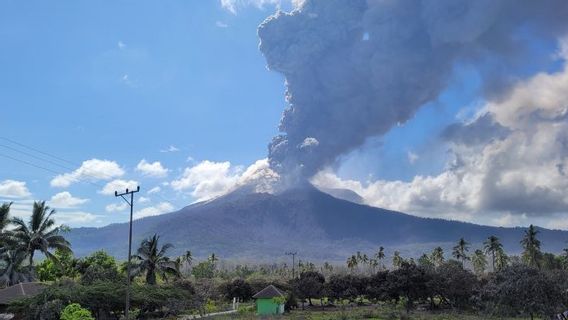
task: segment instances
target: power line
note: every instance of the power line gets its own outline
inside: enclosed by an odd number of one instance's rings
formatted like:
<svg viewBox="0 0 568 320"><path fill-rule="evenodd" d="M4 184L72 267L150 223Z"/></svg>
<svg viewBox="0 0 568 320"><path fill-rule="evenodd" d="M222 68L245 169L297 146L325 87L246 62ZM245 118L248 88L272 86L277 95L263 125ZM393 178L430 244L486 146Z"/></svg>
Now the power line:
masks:
<svg viewBox="0 0 568 320"><path fill-rule="evenodd" d="M37 149L33 147L28 146L24 144L5 137L0 136L0 139L4 140L22 147L39 153L58 160L61 161L68 163L75 166L79 166L77 164L70 161L62 158L43 151Z"/></svg>
<svg viewBox="0 0 568 320"><path fill-rule="evenodd" d="M4 140L27 149L41 154L46 155L54 159L67 163L71 164L76 167L80 167L83 166L65 159L43 151L25 144L4 137L0 137L0 139ZM14 151L34 158L43 161L50 163L59 167L65 168L67 170L74 171L77 169L65 166L51 160L43 158L37 156L17 149L12 147L0 144L0 147L4 147ZM94 179L99 180L110 180L116 178L107 174L103 173L102 172L100 176L96 176L92 174L89 174L89 169L85 169L83 174Z"/></svg>
<svg viewBox="0 0 568 320"><path fill-rule="evenodd" d="M63 175L63 173L38 165L25 160L20 159L7 155L0 153L0 156L6 158L10 159L14 161L18 162L40 169L53 173L57 175ZM103 188L103 186L94 182L88 180L82 179L84 180L78 179L77 180L78 182L82 182L89 183L100 188Z"/></svg>
<svg viewBox="0 0 568 320"><path fill-rule="evenodd" d="M39 157L30 153L25 152L17 149L10 146L4 145L5 144L0 144L0 147L4 147L5 148L16 152L30 157L34 158L38 160L47 162L59 167L69 170L75 170L75 169L65 166L62 165L58 163L45 158Z"/></svg>
<svg viewBox="0 0 568 320"><path fill-rule="evenodd" d="M71 171L75 171L75 169L57 162L58 161L70 164L77 167L81 167L81 165L53 154L46 152L20 142L4 137L0 136L0 139L26 149L54 159L55 161L26 152L5 144L0 144L1 147L50 164ZM0 154L0 156L37 168L59 175L65 174L31 162L6 155ZM88 168L81 173L84 175L96 180L110 180L116 177L102 173L101 175L97 176L88 173ZM105 188L101 185L87 179L75 178L79 182L85 182L100 188ZM177 203L177 200L172 199L168 199L158 193L155 195L162 200L168 202Z"/></svg>

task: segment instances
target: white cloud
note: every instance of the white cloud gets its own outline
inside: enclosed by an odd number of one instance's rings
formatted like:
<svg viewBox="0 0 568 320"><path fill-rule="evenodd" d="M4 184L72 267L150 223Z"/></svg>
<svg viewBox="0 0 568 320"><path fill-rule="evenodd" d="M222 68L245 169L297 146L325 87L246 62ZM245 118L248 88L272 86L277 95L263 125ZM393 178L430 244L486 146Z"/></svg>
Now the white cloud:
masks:
<svg viewBox="0 0 568 320"><path fill-rule="evenodd" d="M31 194L27 187L25 182L13 180L5 180L0 182L0 196L10 198L25 198L31 196Z"/></svg>
<svg viewBox="0 0 568 320"><path fill-rule="evenodd" d="M138 219L146 217L160 215L166 213L172 212L174 209L173 205L168 202L162 202L154 206L147 207L135 212L134 215L134 219Z"/></svg>
<svg viewBox="0 0 568 320"><path fill-rule="evenodd" d="M140 198L139 196L138 202L141 203L147 203L151 201L151 199L146 197L141 196Z"/></svg>
<svg viewBox="0 0 568 320"><path fill-rule="evenodd" d="M408 151L407 154L408 160L410 164L414 164L419 158L419 156L415 153L411 151Z"/></svg>
<svg viewBox="0 0 568 320"><path fill-rule="evenodd" d="M228 24L224 22L220 21L216 21L216 26L220 28L227 28L228 26Z"/></svg>
<svg viewBox="0 0 568 320"><path fill-rule="evenodd" d="M119 204L113 203L106 206L105 209L106 212L121 212L126 210L130 207L125 203L121 203Z"/></svg>
<svg viewBox="0 0 568 320"><path fill-rule="evenodd" d="M131 180L124 180L119 179L108 182L104 187L99 192L104 195L114 195L115 191L118 191L119 193L124 192L128 189L131 190L135 190L139 185L137 181Z"/></svg>
<svg viewBox="0 0 568 320"><path fill-rule="evenodd" d="M560 72L549 74L544 73L517 84L508 95L496 101L488 101L483 109L499 125L506 129L506 134L501 129L498 136L471 144L461 141L453 141L450 147L454 157L442 173L432 176L416 176L410 181L395 181L377 180L364 183L337 177L332 171L322 171L312 179L315 185L326 187L351 189L358 193L371 205L423 216L450 218L506 226L524 224L528 221L538 221L568 212L568 98L568 67ZM470 126L471 134L485 134L489 129L485 126ZM476 117L476 121L486 121L487 117Z"/></svg>
<svg viewBox="0 0 568 320"><path fill-rule="evenodd" d="M80 211L58 211L54 216L57 223L62 224L68 225L72 227L75 226L90 226L94 222L102 222L99 220L100 216L88 212Z"/></svg>
<svg viewBox="0 0 568 320"><path fill-rule="evenodd" d="M49 202L50 205L56 208L74 208L83 204L84 204L90 200L88 199L83 199L75 197L72 196L70 192L64 191L66 192L61 192L54 195Z"/></svg>
<svg viewBox="0 0 568 320"><path fill-rule="evenodd" d="M154 177L159 178L167 176L169 170L163 167L161 163L158 161L156 161L152 163L147 162L144 158L138 164L135 170L140 172L145 176Z"/></svg>
<svg viewBox="0 0 568 320"><path fill-rule="evenodd" d="M92 159L84 161L79 168L72 172L59 175L52 179L50 184L54 187L67 187L74 183L81 181L89 181L110 180L124 175L124 171L116 162L107 160Z"/></svg>
<svg viewBox="0 0 568 320"><path fill-rule="evenodd" d="M279 10L284 2L288 2L292 4L296 8L300 6L305 0L220 0L221 6L226 10L236 15L240 9L251 6L259 9L263 9L267 6L274 6Z"/></svg>
<svg viewBox="0 0 568 320"><path fill-rule="evenodd" d="M158 186L155 187L147 191L148 194L152 194L159 193L161 190L162 189Z"/></svg>
<svg viewBox="0 0 568 320"><path fill-rule="evenodd" d="M213 162L205 160L194 166L186 169L181 177L177 180L172 181L171 185L173 189L178 191L187 190L194 190L190 193L199 201L215 197L226 193L234 187L237 183L239 174L241 170L240 168L231 168L231 162Z"/></svg>
<svg viewBox="0 0 568 320"><path fill-rule="evenodd" d="M168 148L160 150L161 153L167 153L176 152L180 151L180 149L173 145L170 145Z"/></svg>
<svg viewBox="0 0 568 320"><path fill-rule="evenodd" d="M180 178L171 182L171 186L174 190L181 191L191 191L190 193L197 201L201 201L213 198L227 193L242 185L253 185L258 192L269 192L271 185L277 178L277 174L270 170L267 159L263 159L257 161L245 170L239 166L233 167L230 162L221 162L203 161L192 167L186 168Z"/></svg>

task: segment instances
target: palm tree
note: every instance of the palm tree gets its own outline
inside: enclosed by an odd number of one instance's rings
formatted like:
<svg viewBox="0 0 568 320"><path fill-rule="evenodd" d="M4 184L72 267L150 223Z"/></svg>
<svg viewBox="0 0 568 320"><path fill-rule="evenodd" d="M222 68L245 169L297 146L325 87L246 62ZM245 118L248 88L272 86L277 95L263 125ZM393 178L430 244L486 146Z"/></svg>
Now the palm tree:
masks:
<svg viewBox="0 0 568 320"><path fill-rule="evenodd" d="M432 251L431 256L431 262L435 265L433 266L437 267L441 266L444 262L444 252L442 248L441 247L437 247Z"/></svg>
<svg viewBox="0 0 568 320"><path fill-rule="evenodd" d="M347 267L352 271L356 268L358 264L358 260L356 256L354 255L351 256L351 257L347 259Z"/></svg>
<svg viewBox="0 0 568 320"><path fill-rule="evenodd" d="M216 253L212 253L208 258L208 260L213 266L215 269L216 263L219 259L218 258L215 254Z"/></svg>
<svg viewBox="0 0 568 320"><path fill-rule="evenodd" d="M362 255L360 251L357 251L356 256L357 262L359 263L363 262L362 259L363 259Z"/></svg>
<svg viewBox="0 0 568 320"><path fill-rule="evenodd" d="M373 273L375 272L377 267L378 267L379 263L380 262L376 261L378 260L373 258L369 260L369 266L370 266Z"/></svg>
<svg viewBox="0 0 568 320"><path fill-rule="evenodd" d="M9 249L10 246L6 244L9 240L8 236L5 232L5 228L7 227L10 222L10 218L9 216L10 212L10 208L12 203L3 203L0 207L0 243L2 244L0 247L0 253L5 251Z"/></svg>
<svg viewBox="0 0 568 320"><path fill-rule="evenodd" d="M168 250L174 246L168 243L159 248L159 236L155 233L153 236L143 240L137 251L137 254L132 256L135 261L134 270L133 274L139 274L145 272L146 283L150 285L156 285L156 274L160 275L167 282L167 275L171 274L172 275L178 276L179 274L176 268L175 262L171 261L166 255Z"/></svg>
<svg viewBox="0 0 568 320"><path fill-rule="evenodd" d="M507 265L509 260L509 258L506 254L504 250L501 247L496 253L496 265L497 271L503 270Z"/></svg>
<svg viewBox="0 0 568 320"><path fill-rule="evenodd" d="M485 255L483 251L479 249L476 249L474 253L471 259L472 259L472 263L474 270L476 274L480 275L484 273L487 266L487 260Z"/></svg>
<svg viewBox="0 0 568 320"><path fill-rule="evenodd" d="M182 269L186 270L190 270L189 269L193 261L193 257L191 251L187 250L183 255L179 256L175 259L176 267L178 271L178 273L182 274Z"/></svg>
<svg viewBox="0 0 568 320"><path fill-rule="evenodd" d="M422 255L418 260L418 264L421 266L426 268L430 268L434 266L430 258L427 254L422 254Z"/></svg>
<svg viewBox="0 0 568 320"><path fill-rule="evenodd" d="M393 261L393 267L396 269L400 268L402 264L404 261L404 259L400 256L400 252L399 251L395 251L394 253L392 263Z"/></svg>
<svg viewBox="0 0 568 320"><path fill-rule="evenodd" d="M11 286L20 283L25 282L29 282L33 280L33 274L29 268L23 268L22 265L26 259L27 255L25 251L19 250L7 250L0 255L0 259L4 262L4 268L0 272L0 287Z"/></svg>
<svg viewBox="0 0 568 320"><path fill-rule="evenodd" d="M9 214L10 212L10 208L12 204L12 202L8 203L3 203L0 207L0 233L3 233L5 228L10 222Z"/></svg>
<svg viewBox="0 0 568 320"><path fill-rule="evenodd" d="M540 268L539 260L541 253L540 248L541 244L537 237L538 232L535 227L531 224L525 232L524 238L520 241L524 249L522 256L523 260L526 262L528 266Z"/></svg>
<svg viewBox="0 0 568 320"><path fill-rule="evenodd" d="M379 251L375 254L375 258L379 263L379 265L381 269L384 268L384 265L382 261L383 261L385 257L384 249L385 248L381 246L379 249Z"/></svg>
<svg viewBox="0 0 568 320"><path fill-rule="evenodd" d="M492 235L484 242L484 247L486 255L487 254L491 254L492 260L492 270L495 271L496 264L496 257L498 252L503 250L502 249L502 245L497 237Z"/></svg>
<svg viewBox="0 0 568 320"><path fill-rule="evenodd" d="M461 260L462 262L462 267L466 268L465 267L465 262L466 260L470 260L470 257L466 254L469 250L469 243L464 240L465 239L461 237L456 246L453 247L453 251L452 254L457 260Z"/></svg>
<svg viewBox="0 0 568 320"><path fill-rule="evenodd" d="M32 214L28 223L19 218L14 218L10 221L16 226L14 230L10 231L9 237L16 245L16 246L27 254L29 261L29 269L33 268L33 258L36 251L39 251L52 260L57 261L57 258L49 252L49 249L58 249L64 252L71 252L70 244L60 233L64 230L64 226L55 226L55 220L51 217L55 214L55 210L46 205L45 201L34 202Z"/></svg>

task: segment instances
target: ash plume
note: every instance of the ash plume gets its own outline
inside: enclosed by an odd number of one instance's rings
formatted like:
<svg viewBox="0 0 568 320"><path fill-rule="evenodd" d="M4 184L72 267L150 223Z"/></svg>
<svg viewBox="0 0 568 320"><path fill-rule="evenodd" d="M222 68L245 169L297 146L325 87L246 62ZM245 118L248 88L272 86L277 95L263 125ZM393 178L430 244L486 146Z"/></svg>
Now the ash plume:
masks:
<svg viewBox="0 0 568 320"><path fill-rule="evenodd" d="M408 121L422 105L435 100L448 85L456 64L470 64L478 68L483 82L485 95L495 97L503 94L511 83L520 76L523 63L531 52L529 45L522 35L536 36L543 41L554 42L568 30L568 0L308 0L291 13L278 12L259 26L260 48L266 59L268 68L284 75L286 79L286 97L288 105L283 114L279 128L281 132L269 145L269 165L284 178L293 181L305 181L323 168L333 164L339 156L359 147L370 137L384 134L396 125Z"/></svg>

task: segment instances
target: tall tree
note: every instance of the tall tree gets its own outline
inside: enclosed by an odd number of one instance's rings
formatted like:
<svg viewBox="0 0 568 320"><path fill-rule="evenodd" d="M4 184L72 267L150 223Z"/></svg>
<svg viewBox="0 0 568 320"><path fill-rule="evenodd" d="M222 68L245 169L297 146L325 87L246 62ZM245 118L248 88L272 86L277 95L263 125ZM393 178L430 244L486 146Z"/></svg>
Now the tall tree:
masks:
<svg viewBox="0 0 568 320"><path fill-rule="evenodd" d="M0 253L4 252L8 250L10 246L8 244L9 238L6 233L5 229L9 224L11 220L10 219L10 208L12 203L8 203L3 203L0 207Z"/></svg>
<svg viewBox="0 0 568 320"><path fill-rule="evenodd" d="M453 247L453 251L452 253L453 257L462 262L462 267L466 268L465 267L465 261L470 260L470 258L467 253L469 250L469 243L465 241L465 240L462 236L458 242L456 246Z"/></svg>
<svg viewBox="0 0 568 320"><path fill-rule="evenodd" d="M397 269L401 267L404 261L404 259L400 256L400 252L399 251L395 251L393 257L392 261L393 265L394 268Z"/></svg>
<svg viewBox="0 0 568 320"><path fill-rule="evenodd" d="M347 259L347 266L353 273L353 271L357 266L358 264L358 260L356 256L354 255L351 256L351 257Z"/></svg>
<svg viewBox="0 0 568 320"><path fill-rule="evenodd" d="M0 287L11 286L23 282L28 282L33 280L33 276L32 271L28 268L22 267L22 265L26 259L27 252L15 249L4 251L0 256L0 258L3 262L4 266L0 273Z"/></svg>
<svg viewBox="0 0 568 320"><path fill-rule="evenodd" d="M375 255L375 259L378 261L380 269L384 269L384 265L383 260L385 259L385 255L384 248L385 247L381 246Z"/></svg>
<svg viewBox="0 0 568 320"><path fill-rule="evenodd" d="M426 254L422 254L422 255L418 260L418 265L426 269L431 269L434 265L431 260L429 256Z"/></svg>
<svg viewBox="0 0 568 320"><path fill-rule="evenodd" d="M492 235L484 242L484 246L485 252L486 254L490 254L492 259L492 270L495 271L496 265L496 257L499 251L502 251L503 249L502 245L497 237Z"/></svg>
<svg viewBox="0 0 568 320"><path fill-rule="evenodd" d="M509 260L509 258L503 249L503 247L496 252L496 258L495 265L497 269L495 270L500 271L507 267Z"/></svg>
<svg viewBox="0 0 568 320"><path fill-rule="evenodd" d="M3 233L5 229L10 222L9 213L10 215L10 208L12 204L11 202L9 203L3 203L0 207L0 233Z"/></svg>
<svg viewBox="0 0 568 320"><path fill-rule="evenodd" d="M540 268L539 260L541 255L542 254L540 250L541 246L541 242L537 238L537 234L540 232L531 224L527 230L525 230L524 237L520 242L522 245L524 250L522 254L523 261L530 267L535 267Z"/></svg>
<svg viewBox="0 0 568 320"><path fill-rule="evenodd" d="M212 254L208 257L209 263L210 261L213 265L215 267L218 260L219 260L217 256L216 257L215 253L210 253Z"/></svg>
<svg viewBox="0 0 568 320"><path fill-rule="evenodd" d="M432 251L431 256L431 262L435 265L433 266L437 267L441 266L444 262L445 258L444 257L444 252L442 248L441 247L437 247Z"/></svg>
<svg viewBox="0 0 568 320"><path fill-rule="evenodd" d="M479 249L477 249L471 258L474 271L477 275L480 275L484 273L487 266L487 260L485 255L483 251Z"/></svg>
<svg viewBox="0 0 568 320"><path fill-rule="evenodd" d="M146 273L145 279L147 284L154 285L156 284L156 274L160 275L163 279L167 281L167 275L179 275L175 263L166 256L168 250L173 247L171 244L167 243L160 248L159 243L159 236L155 233L153 236L143 240L135 255L133 255L135 262L134 274L142 273Z"/></svg>
<svg viewBox="0 0 568 320"><path fill-rule="evenodd" d="M34 202L31 216L28 223L19 218L14 218L10 221L15 225L15 229L11 231L9 236L14 242L18 248L26 252L28 257L30 270L33 266L33 260L35 252L39 251L49 258L57 261L56 257L48 250L53 249L58 249L62 251L71 251L70 244L61 234L65 227L55 225L55 220L51 217L55 214L55 210L46 205L45 201L40 202Z"/></svg>

